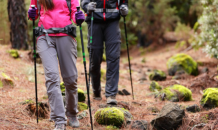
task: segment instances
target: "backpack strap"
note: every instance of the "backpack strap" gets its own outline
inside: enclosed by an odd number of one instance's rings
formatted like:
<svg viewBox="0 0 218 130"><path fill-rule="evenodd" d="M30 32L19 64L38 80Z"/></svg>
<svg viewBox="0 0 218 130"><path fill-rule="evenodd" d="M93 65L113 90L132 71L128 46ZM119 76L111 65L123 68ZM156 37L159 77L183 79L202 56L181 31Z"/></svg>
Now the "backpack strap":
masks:
<svg viewBox="0 0 218 130"><path fill-rule="evenodd" d="M71 0L66 0L67 4L70 14L70 20L71 18L71 11L72 13L71 8ZM38 15L40 19L40 15L41 5L39 4L39 0L37 0L38 14Z"/></svg>
<svg viewBox="0 0 218 130"><path fill-rule="evenodd" d="M67 4L70 14L70 20L71 18L71 11L72 13L71 8L71 0L66 0Z"/></svg>

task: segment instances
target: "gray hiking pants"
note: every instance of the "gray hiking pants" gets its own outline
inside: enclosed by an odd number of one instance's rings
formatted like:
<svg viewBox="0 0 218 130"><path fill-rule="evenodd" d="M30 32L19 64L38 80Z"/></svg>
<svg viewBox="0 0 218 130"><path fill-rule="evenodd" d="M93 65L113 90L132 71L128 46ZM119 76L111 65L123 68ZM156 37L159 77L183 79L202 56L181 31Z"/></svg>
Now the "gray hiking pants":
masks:
<svg viewBox="0 0 218 130"><path fill-rule="evenodd" d="M114 20L116 21L112 21L103 23L94 23L93 26L93 42L91 45L91 52L90 59L91 57L90 72L91 78L92 83L93 91L96 96L99 96L101 91L101 80L100 82L101 75L101 71L100 73L102 59L103 51L104 47L103 44L105 41L106 60L107 64L106 77L105 96L107 97L116 95L118 91L119 73L120 50L121 37L120 33L119 24L119 20ZM89 35L91 30L91 26L89 23L88 25ZM89 42L90 44L90 40L89 38Z"/></svg>
<svg viewBox="0 0 218 130"><path fill-rule="evenodd" d="M77 44L75 40L70 36L64 36L50 37L51 39L51 43L49 46L45 38L45 36L42 36L38 39L37 44L37 52L38 52L43 64L45 75L47 92L49 100L49 102L51 110L51 115L50 113L51 120L55 120L55 124L59 124L63 123L66 124L65 111L63 100L60 88L60 81L58 64L58 60L59 62L61 73L66 90L65 95L66 93L66 115L69 117L75 116L78 112L77 107L78 102L77 83L77 71L76 67L77 53Z"/></svg>

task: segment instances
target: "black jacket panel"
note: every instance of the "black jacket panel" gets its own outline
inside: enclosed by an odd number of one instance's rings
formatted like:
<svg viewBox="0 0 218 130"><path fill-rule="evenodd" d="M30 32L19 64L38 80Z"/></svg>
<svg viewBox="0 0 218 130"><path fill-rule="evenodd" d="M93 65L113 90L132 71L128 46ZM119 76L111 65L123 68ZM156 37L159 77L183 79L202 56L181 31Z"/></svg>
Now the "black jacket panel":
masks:
<svg viewBox="0 0 218 130"><path fill-rule="evenodd" d="M108 21L120 19L120 15L119 11L117 12L108 12L105 10L104 11L104 13L102 12L96 12L92 13L94 14L94 22L106 22ZM121 5L124 4L128 6L128 0L120 0L120 4L119 3L118 7L117 6L118 0L92 0L92 2L96 2L97 3L96 8L97 9L104 9L104 2L105 2L105 9L110 9L114 9L118 8L119 9L120 5ZM87 10L87 6L90 1L91 0L81 0L81 4L82 8L85 12L87 15L86 19L85 21L89 23L90 21L91 23L91 15ZM104 14L105 12L105 17L104 17L103 13Z"/></svg>

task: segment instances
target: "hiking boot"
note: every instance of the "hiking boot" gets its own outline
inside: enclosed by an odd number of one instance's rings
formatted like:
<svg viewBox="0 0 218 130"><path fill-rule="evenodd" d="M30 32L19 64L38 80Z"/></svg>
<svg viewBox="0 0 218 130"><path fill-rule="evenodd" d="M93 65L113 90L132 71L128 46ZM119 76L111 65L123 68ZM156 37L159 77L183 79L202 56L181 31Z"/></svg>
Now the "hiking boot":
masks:
<svg viewBox="0 0 218 130"><path fill-rule="evenodd" d="M116 96L110 96L108 97L107 98L107 104L112 104L117 105L117 103Z"/></svg>
<svg viewBox="0 0 218 130"><path fill-rule="evenodd" d="M55 128L54 130L66 130L66 128L65 124L57 124L56 123Z"/></svg>
<svg viewBox="0 0 218 130"><path fill-rule="evenodd" d="M93 94L93 98L94 100L98 100L98 101L102 100L101 94L97 95Z"/></svg>
<svg viewBox="0 0 218 130"><path fill-rule="evenodd" d="M68 117L69 125L70 126L74 128L78 128L80 125L78 120L76 116L72 116L74 117Z"/></svg>

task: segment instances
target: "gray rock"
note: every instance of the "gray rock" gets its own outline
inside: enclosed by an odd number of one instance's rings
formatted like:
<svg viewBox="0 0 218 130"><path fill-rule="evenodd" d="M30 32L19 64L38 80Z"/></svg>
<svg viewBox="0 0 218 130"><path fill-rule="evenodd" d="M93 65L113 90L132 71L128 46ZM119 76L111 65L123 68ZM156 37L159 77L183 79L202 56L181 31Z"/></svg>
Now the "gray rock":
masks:
<svg viewBox="0 0 218 130"><path fill-rule="evenodd" d="M161 111L156 107L154 106L150 106L152 107L148 107L147 110L151 111L153 113L157 113Z"/></svg>
<svg viewBox="0 0 218 130"><path fill-rule="evenodd" d="M133 117L131 113L127 110L121 109L123 108L118 108L124 113L125 121L125 125L129 125L131 122Z"/></svg>
<svg viewBox="0 0 218 130"><path fill-rule="evenodd" d="M118 93L120 95L132 95L125 89L124 89L120 91L119 89Z"/></svg>
<svg viewBox="0 0 218 130"><path fill-rule="evenodd" d="M185 115L185 114L184 110L179 107L179 105L171 103L169 103L165 105L162 109L157 117L151 121L151 124L158 130L171 130L176 129L182 124L182 120Z"/></svg>
<svg viewBox="0 0 218 130"><path fill-rule="evenodd" d="M144 130L148 130L148 122L145 120L135 120L137 121L133 121L131 128L131 129Z"/></svg>
<svg viewBox="0 0 218 130"><path fill-rule="evenodd" d="M186 109L187 111L195 113L198 112L200 112L200 107L199 106L195 104L196 105L188 106Z"/></svg>
<svg viewBox="0 0 218 130"><path fill-rule="evenodd" d="M209 71L210 70L206 67L204 67L201 71L201 73L208 73Z"/></svg>
<svg viewBox="0 0 218 130"><path fill-rule="evenodd" d="M77 115L78 120L80 120L86 117L87 117L88 113L88 110L84 110L86 111L83 111Z"/></svg>

